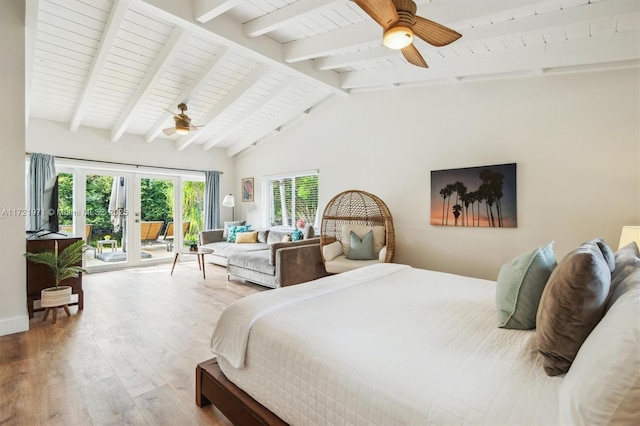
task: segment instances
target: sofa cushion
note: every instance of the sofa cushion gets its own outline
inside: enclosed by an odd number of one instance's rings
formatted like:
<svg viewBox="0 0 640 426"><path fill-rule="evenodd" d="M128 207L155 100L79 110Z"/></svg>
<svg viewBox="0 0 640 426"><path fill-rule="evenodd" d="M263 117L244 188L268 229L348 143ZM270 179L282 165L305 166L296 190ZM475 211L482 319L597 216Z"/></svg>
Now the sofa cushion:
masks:
<svg viewBox="0 0 640 426"><path fill-rule="evenodd" d="M294 231L293 231L291 235L291 241L298 241L303 239L304 237L303 231L298 229Z"/></svg>
<svg viewBox="0 0 640 426"><path fill-rule="evenodd" d="M251 231L247 232L244 232L236 233L236 243L258 243L257 238L258 232L256 231Z"/></svg>
<svg viewBox="0 0 640 426"><path fill-rule="evenodd" d="M325 262L325 268L327 273L335 274L349 271L358 268L371 265L379 264L378 259L370 260L364 260L356 261L348 260L344 254L340 254L332 260Z"/></svg>
<svg viewBox="0 0 640 426"><path fill-rule="evenodd" d="M209 248L214 250L214 255L222 257L227 258L232 255L238 253L257 251L261 250L267 252L269 247L268 245L261 243L247 243L243 244L229 243L225 241L223 242L217 242L204 245L203 247Z"/></svg>
<svg viewBox="0 0 640 426"><path fill-rule="evenodd" d="M325 244L322 248L322 251L325 261L331 261L338 256L343 254L343 250L342 245L340 241L335 241L329 244Z"/></svg>
<svg viewBox="0 0 640 426"><path fill-rule="evenodd" d="M286 231L282 230L278 230L270 229L267 238L267 244L272 244L282 242L284 237L289 236L290 236L293 231L289 230Z"/></svg>
<svg viewBox="0 0 640 426"><path fill-rule="evenodd" d="M250 230L250 225L245 225L243 226L232 226L228 228L228 231L227 242L234 243L236 242L236 234L246 232Z"/></svg>
<svg viewBox="0 0 640 426"><path fill-rule="evenodd" d="M224 222L223 231L223 239L227 240L229 229L229 227L236 226L240 226L245 225L246 221L226 221Z"/></svg>
<svg viewBox="0 0 640 426"><path fill-rule="evenodd" d="M275 275L275 266L269 263L269 251L264 250L262 251L258 251L235 254L229 257L228 264L229 265L270 275Z"/></svg>
<svg viewBox="0 0 640 426"><path fill-rule="evenodd" d="M258 230L257 241L257 242L262 243L267 243L267 240L269 231L268 229L264 229L262 230Z"/></svg>

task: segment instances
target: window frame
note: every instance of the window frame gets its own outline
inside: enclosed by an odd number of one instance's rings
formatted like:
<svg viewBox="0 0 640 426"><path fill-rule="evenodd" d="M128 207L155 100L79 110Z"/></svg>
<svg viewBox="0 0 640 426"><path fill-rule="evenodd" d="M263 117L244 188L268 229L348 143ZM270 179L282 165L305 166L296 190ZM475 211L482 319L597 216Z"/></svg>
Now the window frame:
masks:
<svg viewBox="0 0 640 426"><path fill-rule="evenodd" d="M294 183L296 178L310 176L317 176L318 180L317 196L318 198L318 210L319 210L319 169L313 169L298 172L278 174L262 176L262 217L263 227L281 227L289 229L295 227L295 225L291 226L287 225L271 225L272 221L271 214L271 207L273 203L273 193L271 190L271 182L282 179L291 179ZM295 212L295 185L293 185L293 199L290 200L291 208L290 214ZM315 229L318 229L319 221L318 211L316 211L315 217L312 224Z"/></svg>

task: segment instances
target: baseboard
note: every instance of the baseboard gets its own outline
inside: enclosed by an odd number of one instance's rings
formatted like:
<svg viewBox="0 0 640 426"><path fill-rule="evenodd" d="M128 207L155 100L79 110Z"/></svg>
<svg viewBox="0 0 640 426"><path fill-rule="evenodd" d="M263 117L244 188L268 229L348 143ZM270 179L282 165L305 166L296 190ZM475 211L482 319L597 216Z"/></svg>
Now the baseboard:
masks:
<svg viewBox="0 0 640 426"><path fill-rule="evenodd" d="M0 319L0 336L12 334L27 331L29 328L29 318L27 314L21 316L3 319Z"/></svg>

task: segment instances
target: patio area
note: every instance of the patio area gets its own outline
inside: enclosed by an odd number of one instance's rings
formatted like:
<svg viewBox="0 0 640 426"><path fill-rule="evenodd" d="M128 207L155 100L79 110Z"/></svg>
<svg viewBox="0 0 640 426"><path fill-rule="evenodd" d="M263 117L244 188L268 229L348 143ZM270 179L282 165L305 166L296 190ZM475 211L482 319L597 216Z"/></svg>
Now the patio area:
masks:
<svg viewBox="0 0 640 426"><path fill-rule="evenodd" d="M89 267L107 264L113 264L126 261L127 257L127 253L124 253L118 242L117 247L103 246L100 251L98 248L93 248L85 251L83 258L84 258L84 267ZM142 255L143 259L165 259L172 260L174 257L174 251L167 251L167 244L161 243L156 244L148 244L142 246Z"/></svg>

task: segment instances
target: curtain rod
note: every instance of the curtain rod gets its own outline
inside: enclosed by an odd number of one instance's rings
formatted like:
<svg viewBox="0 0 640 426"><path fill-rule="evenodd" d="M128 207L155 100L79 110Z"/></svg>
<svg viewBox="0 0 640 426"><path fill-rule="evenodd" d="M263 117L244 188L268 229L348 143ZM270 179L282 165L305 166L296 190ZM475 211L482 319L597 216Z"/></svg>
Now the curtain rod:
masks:
<svg viewBox="0 0 640 426"><path fill-rule="evenodd" d="M138 168L142 167L155 168L170 170L192 172L200 172L205 173L205 170L191 169L186 169L170 167L156 166L142 165L130 163L125 163L110 161L94 160L77 158L61 156L53 156L56 158L70 160L90 162L98 163L119 165L128 166L132 166ZM33 153L29 152L24 153L29 156ZM222 175L225 172L219 171L218 173Z"/></svg>

